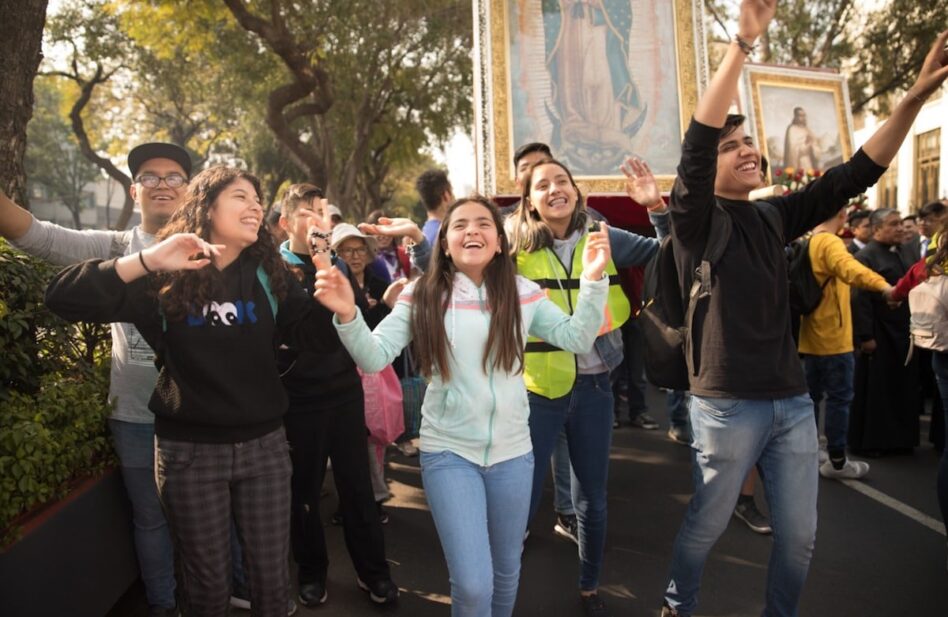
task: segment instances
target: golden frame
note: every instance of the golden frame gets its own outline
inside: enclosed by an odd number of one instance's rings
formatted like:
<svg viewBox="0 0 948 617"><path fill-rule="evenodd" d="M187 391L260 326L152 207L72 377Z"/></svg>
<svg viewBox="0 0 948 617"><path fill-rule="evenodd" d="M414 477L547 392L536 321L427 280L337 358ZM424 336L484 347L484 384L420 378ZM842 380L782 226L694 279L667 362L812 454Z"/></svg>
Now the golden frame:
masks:
<svg viewBox="0 0 948 617"><path fill-rule="evenodd" d="M848 160L853 154L853 126L846 78L834 71L769 65L749 64L744 67L742 82L742 91L750 127L761 152L772 163L768 174L772 176L773 169L785 166L784 154L770 151L772 145L767 138L777 133L776 128L786 128L772 121L769 127L767 116L773 117L774 109L764 109L763 87L786 89L786 105L789 110L800 104L800 99L810 93L828 93L832 95L832 111L829 115L835 120L834 124L839 137L833 145L838 147L839 160L815 166L823 171L834 164ZM785 109L782 117L792 118L792 112L788 115Z"/></svg>
<svg viewBox="0 0 948 617"><path fill-rule="evenodd" d="M508 7L511 0L474 0L475 16L475 61L476 65L475 102L476 129L475 140L478 162L478 191L495 195L516 193L512 157L515 145L511 143L514 119L512 115ZM673 5L680 138L684 134L707 78L707 59L703 23L703 0L669 0ZM617 169L615 175L575 176L587 192L602 193L624 193L624 179ZM657 175L660 188L665 191L670 190L675 175Z"/></svg>

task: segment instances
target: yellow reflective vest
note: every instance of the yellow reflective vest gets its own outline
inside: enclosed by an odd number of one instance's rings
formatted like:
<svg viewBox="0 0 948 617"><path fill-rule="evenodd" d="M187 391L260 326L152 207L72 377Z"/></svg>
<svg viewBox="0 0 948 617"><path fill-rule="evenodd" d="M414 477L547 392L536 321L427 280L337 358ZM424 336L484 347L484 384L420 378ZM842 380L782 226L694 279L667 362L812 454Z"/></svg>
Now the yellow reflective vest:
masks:
<svg viewBox="0 0 948 617"><path fill-rule="evenodd" d="M532 252L519 251L517 255L517 264L519 274L537 283L551 300L567 314L572 314L579 292L579 278L583 270L582 257L589 233L584 233L573 251L572 274L568 273L551 247ZM540 339L530 336L525 349L524 381L529 391L548 398L558 398L570 392L574 386L577 370L575 354L560 349ZM610 260L606 268L609 279L609 289L604 322L598 334L602 335L618 328L627 321L631 313L630 303L620 285L616 265Z"/></svg>

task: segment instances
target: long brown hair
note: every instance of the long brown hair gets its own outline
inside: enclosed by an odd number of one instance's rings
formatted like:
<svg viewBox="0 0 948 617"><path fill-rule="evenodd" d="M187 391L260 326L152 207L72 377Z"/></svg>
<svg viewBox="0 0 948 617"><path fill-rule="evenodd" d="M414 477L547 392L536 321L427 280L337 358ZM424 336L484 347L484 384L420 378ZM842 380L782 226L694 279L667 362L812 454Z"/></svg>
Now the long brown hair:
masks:
<svg viewBox="0 0 948 617"><path fill-rule="evenodd" d="M491 315L488 336L483 353L482 367L486 374L490 365L507 373L518 373L522 370L524 349L521 311L514 264L508 255L509 245L498 208L483 196L472 196L455 201L448 209L439 231L428 270L415 285L411 321L415 357L422 375L430 378L436 371L446 383L451 377L449 363L449 344L444 321L446 310L450 307L454 280L457 269L445 249L447 232L455 211L464 204L473 203L480 205L489 211L497 231L501 250L485 267L484 276Z"/></svg>
<svg viewBox="0 0 948 617"><path fill-rule="evenodd" d="M520 204L511 216L513 220L511 235L511 242L512 254L520 251L531 252L553 246L554 234L547 224L542 220L537 210L529 207L530 195L534 174L537 168L546 165L556 165L565 171L577 195L577 201L570 220L567 234L572 234L575 230L585 227L587 222L587 216L584 198L569 169L562 163L554 159L541 159L531 166L523 186Z"/></svg>
<svg viewBox="0 0 948 617"><path fill-rule="evenodd" d="M261 194L260 181L248 172L225 166L216 166L202 171L191 180L182 205L174 213L169 221L157 234L157 240L161 241L176 233L193 233L210 242L211 225L209 215L214 208L218 197L224 189L239 179L248 180L253 186L259 198ZM222 285L222 274L216 267L208 266L198 270L161 273L158 277L158 297L163 312L170 320L180 320L193 310L202 308L212 301ZM243 250L256 262L262 264L270 280L271 290L274 296L282 300L287 294L287 271L275 245L272 237L265 225L261 224L256 242Z"/></svg>

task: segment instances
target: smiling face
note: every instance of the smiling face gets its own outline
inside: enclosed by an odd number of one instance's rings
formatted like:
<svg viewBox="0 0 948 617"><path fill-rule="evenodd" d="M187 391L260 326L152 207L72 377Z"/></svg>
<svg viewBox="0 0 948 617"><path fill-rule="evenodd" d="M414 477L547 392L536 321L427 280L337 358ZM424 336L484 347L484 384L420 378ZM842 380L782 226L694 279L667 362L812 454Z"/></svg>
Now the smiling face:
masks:
<svg viewBox="0 0 948 617"><path fill-rule="evenodd" d="M544 222L555 228L568 226L576 206L579 193L568 172L558 164L550 163L534 167L530 177L529 202L528 207L531 211L535 211Z"/></svg>
<svg viewBox="0 0 948 617"><path fill-rule="evenodd" d="M761 181L760 168L760 151L754 146L753 141L745 132L742 125L720 141L718 147L717 171L715 181L715 194L725 198L739 200L746 200L750 192L759 186Z"/></svg>
<svg viewBox="0 0 948 617"><path fill-rule="evenodd" d="M148 233L154 233L168 221L173 213L181 204L187 189L187 174L180 164L172 160L163 158L154 158L144 162L139 169L136 178L129 191L133 200L141 206L143 226ZM137 181L142 175L153 175L164 178L177 173L185 179L185 184L176 188L170 188L165 180L161 180L156 188L147 188Z"/></svg>
<svg viewBox="0 0 948 617"><path fill-rule="evenodd" d="M357 277L361 277L371 258L369 247L363 238L355 237L350 237L345 240L336 248L336 252L346 263L353 274Z"/></svg>
<svg viewBox="0 0 948 617"><path fill-rule="evenodd" d="M501 251L500 239L493 215L484 205L474 202L465 202L454 209L443 224L442 249L458 269L478 284L482 282L484 269Z"/></svg>
<svg viewBox="0 0 948 617"><path fill-rule="evenodd" d="M230 249L242 249L256 242L263 217L263 209L260 203L260 198L251 182L244 178L238 178L222 190L214 202L209 213L209 218L211 223L210 238L212 243L225 245Z"/></svg>

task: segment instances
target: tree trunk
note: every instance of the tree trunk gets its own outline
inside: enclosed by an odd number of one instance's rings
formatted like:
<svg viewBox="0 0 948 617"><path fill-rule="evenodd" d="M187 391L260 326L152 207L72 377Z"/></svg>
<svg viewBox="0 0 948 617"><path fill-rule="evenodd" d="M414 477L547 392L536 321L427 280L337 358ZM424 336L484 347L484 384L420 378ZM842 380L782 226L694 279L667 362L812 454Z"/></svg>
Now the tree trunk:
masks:
<svg viewBox="0 0 948 617"><path fill-rule="evenodd" d="M0 188L18 204L28 207L25 171L23 165L26 147L26 129L33 112L33 81L42 57L41 49L42 35L45 22L47 0L0 0L0 57L3 61L0 65L0 156Z"/></svg>

